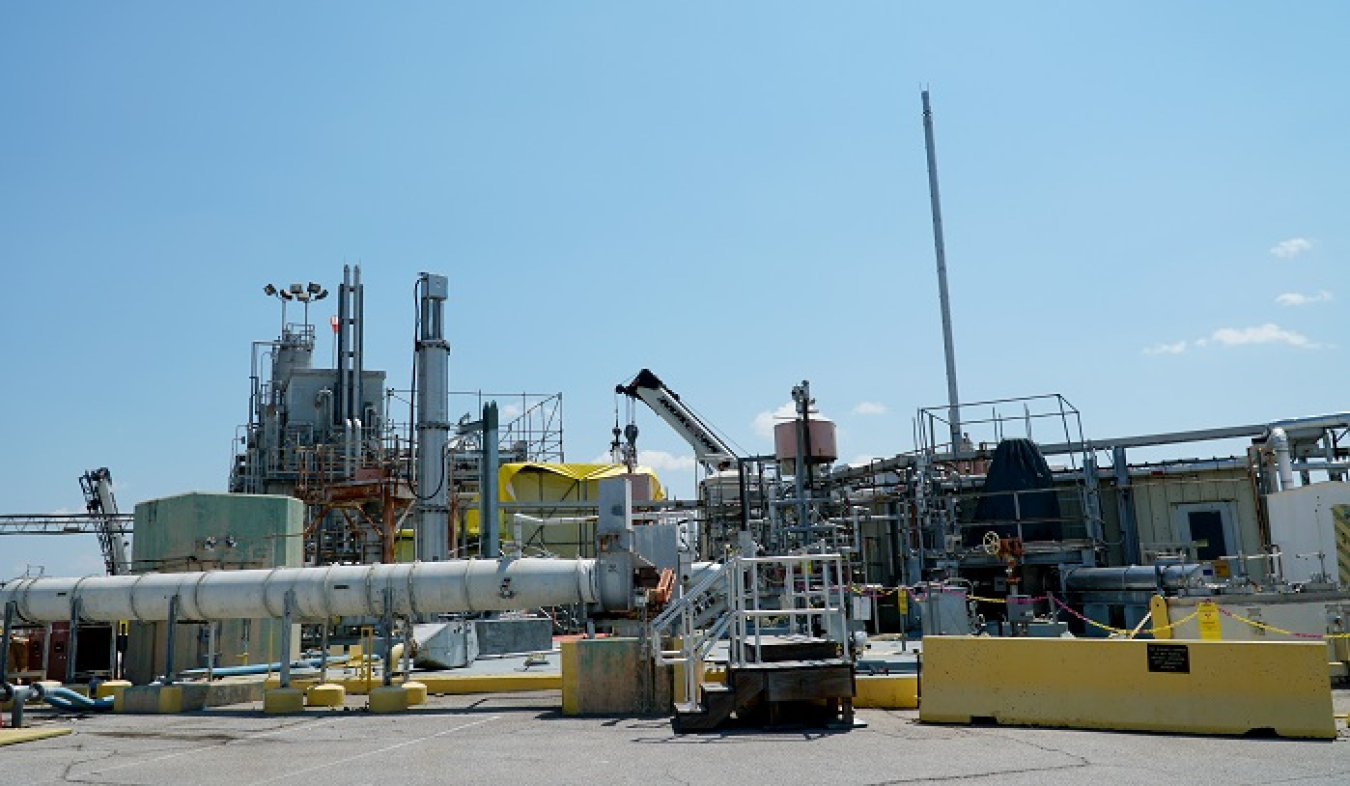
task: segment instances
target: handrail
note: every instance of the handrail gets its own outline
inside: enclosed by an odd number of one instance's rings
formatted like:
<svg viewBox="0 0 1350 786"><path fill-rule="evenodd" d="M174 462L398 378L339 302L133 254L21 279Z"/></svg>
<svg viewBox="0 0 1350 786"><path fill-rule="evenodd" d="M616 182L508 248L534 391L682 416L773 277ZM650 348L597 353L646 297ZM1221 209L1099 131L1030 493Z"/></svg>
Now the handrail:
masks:
<svg viewBox="0 0 1350 786"><path fill-rule="evenodd" d="M838 640L845 657L849 657L848 602L843 557L839 554L808 554L765 557L731 557L659 614L650 625L653 657L660 665L683 665L684 700L697 705L701 665L718 641L727 636L730 640L730 666L741 667L760 660L763 621L772 617L805 620L803 627L809 631L812 619L818 619L827 636ZM661 637L672 634L679 623L680 650L662 649ZM771 582L761 582L760 567L782 565L782 574ZM780 608L761 608L765 600L776 599ZM747 650L747 641L754 639L753 656Z"/></svg>

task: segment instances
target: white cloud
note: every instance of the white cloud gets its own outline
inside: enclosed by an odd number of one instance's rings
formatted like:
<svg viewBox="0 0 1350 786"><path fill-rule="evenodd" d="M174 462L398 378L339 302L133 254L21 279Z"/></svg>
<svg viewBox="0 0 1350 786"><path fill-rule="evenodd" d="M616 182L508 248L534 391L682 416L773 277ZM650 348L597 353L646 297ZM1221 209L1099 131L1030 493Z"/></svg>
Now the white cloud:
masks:
<svg viewBox="0 0 1350 786"><path fill-rule="evenodd" d="M796 404L789 402L772 411L764 411L757 414L752 422L751 427L754 433L759 436L768 439L773 438L773 428L779 422L793 419L796 414Z"/></svg>
<svg viewBox="0 0 1350 786"><path fill-rule="evenodd" d="M1301 293L1284 293L1277 296L1276 301L1279 305L1288 307L1295 306L1301 306L1315 303L1332 301L1333 297L1329 291L1323 290L1309 296Z"/></svg>
<svg viewBox="0 0 1350 786"><path fill-rule="evenodd" d="M1312 241L1301 237L1297 237L1281 241L1270 249L1270 253L1275 256L1282 259L1291 259L1312 248L1313 244Z"/></svg>
<svg viewBox="0 0 1350 786"><path fill-rule="evenodd" d="M517 404L506 404L499 409L499 422L505 422L513 420L523 414L521 406Z"/></svg>
<svg viewBox="0 0 1350 786"><path fill-rule="evenodd" d="M691 455L677 456L665 451L639 449L638 456L638 465L658 471L686 471L694 469L696 465L696 459ZM592 459L590 463L601 464L610 464L612 459L609 453L605 452Z"/></svg>
<svg viewBox="0 0 1350 786"><path fill-rule="evenodd" d="M1214 331L1209 338L1214 342L1227 347L1257 344L1277 344L1281 343L1302 348L1316 348L1318 345L1299 333L1284 329L1273 323L1268 323L1260 326L1241 328L1221 328Z"/></svg>
<svg viewBox="0 0 1350 786"><path fill-rule="evenodd" d="M1184 340L1173 343L1167 343L1144 349L1144 353L1148 355L1175 354L1181 354L1185 352L1188 347L1188 342Z"/></svg>
<svg viewBox="0 0 1350 786"><path fill-rule="evenodd" d="M638 457L638 464L659 471L670 471L691 470L696 466L695 458L691 455L676 456L664 451L649 451L639 450Z"/></svg>
<svg viewBox="0 0 1350 786"><path fill-rule="evenodd" d="M1159 344L1142 350L1147 355L1181 354L1192 348L1203 349L1212 345L1226 347L1236 347L1249 345L1282 344L1305 349L1317 349L1325 346L1297 332L1285 329L1273 323L1268 323L1263 325L1241 328L1220 328L1213 331L1209 336L1191 341L1181 341Z"/></svg>
<svg viewBox="0 0 1350 786"><path fill-rule="evenodd" d="M861 454L856 456L848 462L848 466L853 467L865 466L869 464L880 457L869 454Z"/></svg>
<svg viewBox="0 0 1350 786"><path fill-rule="evenodd" d="M887 413L888 409L884 404L868 401L863 401L856 405L852 410L854 414L861 415L881 415Z"/></svg>

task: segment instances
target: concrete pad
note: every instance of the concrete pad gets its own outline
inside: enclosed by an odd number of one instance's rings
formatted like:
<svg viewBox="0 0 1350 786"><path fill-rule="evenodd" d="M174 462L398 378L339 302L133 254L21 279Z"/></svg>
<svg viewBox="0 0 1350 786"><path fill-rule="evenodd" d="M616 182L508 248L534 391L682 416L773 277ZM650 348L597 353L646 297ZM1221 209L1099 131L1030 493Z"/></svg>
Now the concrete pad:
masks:
<svg viewBox="0 0 1350 786"><path fill-rule="evenodd" d="M1231 735L1269 730L1283 737L1336 738L1330 686L1326 673L1326 648L1323 642L1180 641L1008 638L927 636L921 674L920 721L965 724L984 717L1000 724Z"/></svg>
<svg viewBox="0 0 1350 786"><path fill-rule="evenodd" d="M71 733L73 729L68 728L16 729L5 728L0 730L0 746L11 745L38 740L67 735Z"/></svg>

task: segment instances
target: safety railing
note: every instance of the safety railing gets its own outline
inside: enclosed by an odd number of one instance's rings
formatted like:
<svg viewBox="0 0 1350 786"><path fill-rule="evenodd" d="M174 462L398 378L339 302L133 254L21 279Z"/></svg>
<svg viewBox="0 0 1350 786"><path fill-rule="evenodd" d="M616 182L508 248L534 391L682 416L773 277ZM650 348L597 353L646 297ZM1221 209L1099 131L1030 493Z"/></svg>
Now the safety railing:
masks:
<svg viewBox="0 0 1350 786"><path fill-rule="evenodd" d="M681 665L685 702L697 702L702 665L718 641L729 638L728 665L735 668L759 662L766 636L783 634L813 636L818 634L839 644L841 656L848 659L850 651L847 617L849 599L845 560L839 553L765 557L734 557L713 570L651 622L652 651L659 665ZM665 649L662 643L673 637L679 638L680 649Z"/></svg>

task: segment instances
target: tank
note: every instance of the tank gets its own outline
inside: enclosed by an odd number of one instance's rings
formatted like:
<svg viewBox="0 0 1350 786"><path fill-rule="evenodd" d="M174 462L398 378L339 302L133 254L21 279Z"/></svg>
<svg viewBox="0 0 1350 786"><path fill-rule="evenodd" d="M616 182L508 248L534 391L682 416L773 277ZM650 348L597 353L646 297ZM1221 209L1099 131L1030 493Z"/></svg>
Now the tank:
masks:
<svg viewBox="0 0 1350 786"><path fill-rule="evenodd" d="M826 464L837 460L838 456L835 422L822 418L813 418L806 422L809 439L802 452L810 451L805 460L814 464ZM776 424L774 428L775 457L781 462L794 464L798 454L799 419Z"/></svg>

